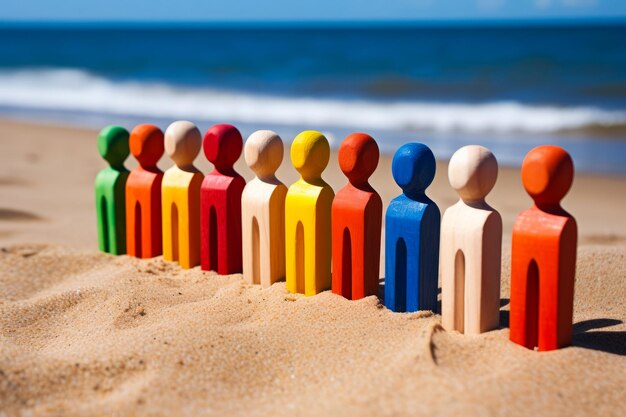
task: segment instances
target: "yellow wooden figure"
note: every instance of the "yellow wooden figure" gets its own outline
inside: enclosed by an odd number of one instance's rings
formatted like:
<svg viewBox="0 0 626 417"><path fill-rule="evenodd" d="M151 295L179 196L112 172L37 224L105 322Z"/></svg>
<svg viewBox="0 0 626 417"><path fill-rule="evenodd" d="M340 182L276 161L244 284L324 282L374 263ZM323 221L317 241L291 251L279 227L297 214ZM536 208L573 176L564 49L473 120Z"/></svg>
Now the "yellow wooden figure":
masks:
<svg viewBox="0 0 626 417"><path fill-rule="evenodd" d="M295 138L291 147L291 161L302 177L291 185L286 196L285 209L285 218L286 288L292 293L302 293L309 296L331 288L331 209L334 196L332 188L320 177L329 162L330 152L329 144L324 135L316 131L304 131Z"/></svg>
<svg viewBox="0 0 626 417"><path fill-rule="evenodd" d="M188 269L198 265L200 260L200 191L203 175L192 163L201 149L202 141L200 131L193 123L186 121L178 121L171 124L165 132L165 151L176 164L165 172L162 183L163 258L168 261L178 261L181 267Z"/></svg>

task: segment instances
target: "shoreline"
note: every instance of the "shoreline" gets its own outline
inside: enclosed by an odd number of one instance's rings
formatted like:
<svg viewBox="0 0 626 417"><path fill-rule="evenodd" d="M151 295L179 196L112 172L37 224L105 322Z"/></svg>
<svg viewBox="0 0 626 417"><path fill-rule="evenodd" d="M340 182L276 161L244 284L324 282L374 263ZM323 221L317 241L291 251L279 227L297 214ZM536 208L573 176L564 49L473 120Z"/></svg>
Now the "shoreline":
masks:
<svg viewBox="0 0 626 417"><path fill-rule="evenodd" d="M93 181L98 171L106 166L96 150L97 130L27 123L0 119L0 140L3 144L3 155L0 167L0 199L3 203L0 212L0 245L19 243L42 243L65 244L75 247L96 249L97 245L93 193ZM579 244L626 244L626 224L623 220L623 209L626 205L626 195L617 191L626 189L626 177L583 173L576 173L572 188L563 201L563 207L579 221ZM500 167L498 181L486 200L502 215L505 247L510 240L511 228L516 216L531 205L532 201L522 187L518 168ZM381 196L385 209L391 199L400 194L401 190L394 182L391 173L391 155L381 154L379 165L370 182ZM435 179L427 191L427 195L436 202L442 212L459 199L447 181L447 161L438 161ZM344 186L347 180L339 168L335 149L323 176L335 191ZM288 185L296 181L299 176L289 162L289 151L286 145L283 162L277 173L279 179ZM234 167L248 181L254 176L241 156ZM196 166L205 174L212 168L202 153L196 159ZM162 170L172 165L165 154L158 164ZM126 166L131 169L137 165L133 157L129 156Z"/></svg>
<svg viewBox="0 0 626 417"><path fill-rule="evenodd" d="M620 128L614 125L604 126L598 123L582 128L569 129L564 128L553 131L529 131L514 129L499 130L497 121L500 117L511 118L510 114L499 115L497 110L492 110L493 126L484 130L471 128L471 116L463 115L467 129L450 126L444 130L419 127L426 120L429 125L447 110L424 107L435 113L431 116L422 115L418 124L414 126L406 121L387 122L386 127L369 128L367 123L362 125L354 121L354 127L344 123L326 125L322 122L314 122L315 116L307 122L303 120L301 126L268 122L234 122L245 138L259 128L275 130L287 144L302 130L311 129L318 130L325 134L333 149L337 150L344 137L356 131L365 131L378 141L381 153L392 155L398 147L409 141L423 142L430 147L437 158L443 161L448 160L456 149L469 144L480 144L488 148L495 154L501 167L520 168L524 155L534 147L544 144L552 144L566 148L573 158L577 172L626 177L626 165L622 162L626 151L626 134L621 134ZM103 125L114 124L131 127L141 123L151 123L164 128L174 120L170 117L146 116L94 113L87 108L83 111L31 109L14 109L1 107L0 119L24 124L62 127L73 129L99 130ZM190 117L203 132L212 125L208 118L185 114L182 119ZM336 108L336 112L349 111L352 119L360 117L365 120L372 115L364 114L360 116L358 110L349 106L344 111ZM315 107L310 105L303 111L315 113ZM540 118L542 110L536 109L537 114L530 119ZM551 109L545 108L546 118L550 119ZM476 106L464 104L469 112ZM476 115L478 119L485 119L486 115ZM230 106L236 105L231 99ZM419 114L422 110L413 109ZM506 107L508 103L499 103ZM320 102L319 107L326 106ZM239 98L245 101L245 96Z"/></svg>

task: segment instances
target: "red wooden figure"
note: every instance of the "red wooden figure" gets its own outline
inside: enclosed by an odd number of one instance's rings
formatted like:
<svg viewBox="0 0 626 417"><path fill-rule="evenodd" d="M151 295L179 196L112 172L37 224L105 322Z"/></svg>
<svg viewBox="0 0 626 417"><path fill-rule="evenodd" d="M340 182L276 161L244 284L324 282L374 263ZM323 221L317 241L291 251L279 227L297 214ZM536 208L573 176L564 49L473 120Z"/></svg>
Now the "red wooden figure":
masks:
<svg viewBox="0 0 626 417"><path fill-rule="evenodd" d="M233 166L241 154L243 146L242 137L238 129L231 125L221 124L211 127L205 134L203 144L204 152L208 160L214 164L214 170L204 177L201 189L201 270L215 270L220 274L242 273L242 230L241 199L243 190L245 186L245 179L234 170Z"/></svg>
<svg viewBox="0 0 626 417"><path fill-rule="evenodd" d="M350 182L337 193L332 205L332 257L333 261L332 276L332 292L354 300L378 294L382 209L382 200L367 181L378 165L379 149L375 140L367 134L356 133L348 136L341 145L339 151L339 165Z"/></svg>
<svg viewBox="0 0 626 417"><path fill-rule="evenodd" d="M577 226L574 218L560 206L561 199L566 195L573 181L574 170L572 160L568 153L556 146L540 146L527 153L522 166L522 181L525 188L534 201L534 206L519 215L514 225L512 239L510 316L510 340L531 349L537 346L540 351L554 350L571 344L572 336L573 305L577 240Z"/></svg>
<svg viewBox="0 0 626 417"><path fill-rule="evenodd" d="M126 220L127 254L141 258L148 258L157 256L162 254L161 187L163 173L156 165L164 152L164 133L157 127L146 123L135 127L131 133L129 144L131 152L141 165L129 173L126 185Z"/></svg>

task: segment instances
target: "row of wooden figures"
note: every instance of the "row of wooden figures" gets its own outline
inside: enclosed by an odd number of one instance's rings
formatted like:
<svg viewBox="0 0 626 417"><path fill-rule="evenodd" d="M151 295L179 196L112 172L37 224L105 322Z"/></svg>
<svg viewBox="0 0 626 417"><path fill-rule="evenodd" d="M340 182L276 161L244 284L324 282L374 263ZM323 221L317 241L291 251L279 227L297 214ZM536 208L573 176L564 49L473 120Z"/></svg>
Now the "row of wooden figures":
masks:
<svg viewBox="0 0 626 417"><path fill-rule="evenodd" d="M196 266L223 274L242 272L247 281L266 286L285 278L288 291L313 295L328 289L351 300L378 294L382 200L367 181L378 165L379 150L374 138L362 133L350 134L339 148L339 164L349 183L336 194L321 176L330 159L329 141L319 131L300 132L291 145L291 162L302 177L288 188L274 176L283 159L283 142L277 134L268 130L254 132L245 143L245 161L256 175L248 184L233 168L243 149L242 135L233 125L213 125L203 137L193 123L179 120L168 127L164 135L158 127L146 124L135 127L130 134L120 126L105 127L98 137L98 149L110 166L99 173L95 183L100 250L146 258L162 255L167 261L178 261L184 269ZM392 159L392 176L404 193L392 200L386 212L385 305L393 311L436 310L439 272L442 290L441 314L444 328L474 334L491 330L499 326L502 219L484 200L495 184L499 168L495 156L482 146L467 146L458 150L449 161L449 181L461 198L440 217L438 206L424 194L434 177L436 165L432 151L421 143L408 143L399 148ZM573 163L568 153L556 146L539 146L528 153L522 165L522 183L536 204L519 215L513 229L510 310L510 338L516 343L541 350L553 350L571 343L577 230L575 219L559 206L573 179ZM192 164L202 147L214 170L205 176ZM163 173L156 165L165 150L175 165ZM123 164L130 150L140 165L129 174Z"/></svg>

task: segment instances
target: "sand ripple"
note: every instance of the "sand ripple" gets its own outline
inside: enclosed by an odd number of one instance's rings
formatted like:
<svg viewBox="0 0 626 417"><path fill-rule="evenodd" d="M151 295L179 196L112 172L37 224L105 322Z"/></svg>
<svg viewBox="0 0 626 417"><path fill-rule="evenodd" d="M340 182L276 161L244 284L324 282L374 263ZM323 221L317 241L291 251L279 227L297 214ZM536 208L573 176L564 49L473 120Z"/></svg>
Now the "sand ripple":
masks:
<svg viewBox="0 0 626 417"><path fill-rule="evenodd" d="M439 316L428 312L395 315L380 305L376 296L352 302L327 292L311 298L287 293L283 282L266 289L244 283L239 275L219 276L197 270L185 271L159 258L147 261L55 247L26 245L11 247L0 252L0 416L27 415L200 415L317 416L324 415L369 416L435 414L452 415L624 415L623 388L626 381L626 306L625 247L588 246L580 249L578 273L574 347L547 353L534 353L509 342L506 327L477 337L442 331ZM508 262L503 265L502 319L508 319Z"/></svg>

